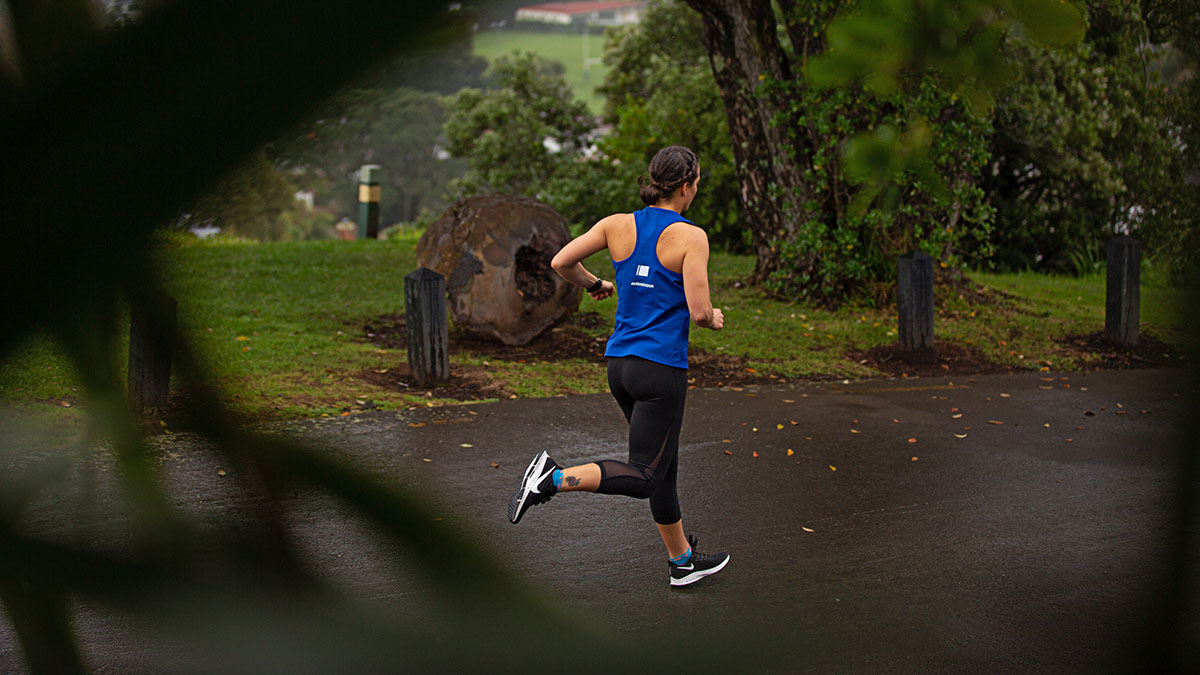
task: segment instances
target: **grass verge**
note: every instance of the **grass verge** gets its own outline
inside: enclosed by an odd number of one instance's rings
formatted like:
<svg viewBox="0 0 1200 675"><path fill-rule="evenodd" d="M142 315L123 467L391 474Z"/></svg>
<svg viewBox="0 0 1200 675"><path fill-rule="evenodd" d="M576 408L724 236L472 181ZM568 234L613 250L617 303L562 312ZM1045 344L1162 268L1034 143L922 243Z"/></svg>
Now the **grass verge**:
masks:
<svg viewBox="0 0 1200 675"><path fill-rule="evenodd" d="M170 293L179 300L181 333L195 348L234 411L256 420L347 415L359 410L439 405L459 400L546 396L606 391L604 368L599 359L533 352L517 357L474 340L467 348L451 345L451 369L486 386L452 396L391 384L385 373L406 368L407 353L370 332L381 317L403 315L404 274L415 268L415 235L384 241L197 244L164 249L158 259ZM746 372L784 381L800 378L864 378L882 374L861 354L896 343L895 307L848 307L835 311L766 299L740 282L753 271L754 258L715 253L710 268L714 302L726 312L727 329L717 332L691 327L693 348L724 357ZM1085 279L975 273L969 276L989 290L984 297L939 286L937 296L936 339L973 350L979 358L1008 369L1071 371L1096 365L1097 355L1063 343L1069 337L1101 332L1104 320L1104 280L1100 276ZM33 336L0 365L0 402L16 413L52 412L56 424L82 426L87 405L72 367L45 336ZM1142 334L1173 345L1182 342L1181 291L1150 286L1142 290ZM616 300L595 302L585 297L569 329L585 343L610 332ZM589 268L611 279L611 262L603 253L586 262ZM128 347L122 343L113 358L123 371Z"/></svg>

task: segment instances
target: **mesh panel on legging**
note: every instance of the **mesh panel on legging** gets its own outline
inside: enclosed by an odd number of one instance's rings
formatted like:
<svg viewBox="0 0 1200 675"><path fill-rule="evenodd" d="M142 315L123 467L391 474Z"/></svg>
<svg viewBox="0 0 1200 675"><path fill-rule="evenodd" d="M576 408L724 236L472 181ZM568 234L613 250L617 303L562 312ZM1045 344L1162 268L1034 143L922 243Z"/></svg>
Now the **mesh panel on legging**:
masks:
<svg viewBox="0 0 1200 675"><path fill-rule="evenodd" d="M653 517L659 524L671 524L679 521L681 515L676 490L678 459L678 442L686 395L686 370L666 366L635 357L615 357L609 360L608 372L610 388L629 423L629 459L627 463L611 460L597 461L601 471L601 481L597 492L649 499Z"/></svg>

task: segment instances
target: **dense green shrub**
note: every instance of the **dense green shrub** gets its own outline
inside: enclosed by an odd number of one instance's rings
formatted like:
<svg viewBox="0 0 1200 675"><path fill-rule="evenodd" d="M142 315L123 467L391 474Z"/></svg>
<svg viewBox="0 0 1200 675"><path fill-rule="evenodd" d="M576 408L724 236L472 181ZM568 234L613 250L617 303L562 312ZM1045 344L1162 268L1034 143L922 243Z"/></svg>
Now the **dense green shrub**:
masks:
<svg viewBox="0 0 1200 675"><path fill-rule="evenodd" d="M999 97L991 146L993 159L982 183L997 214L995 267L1008 270L1033 269L1081 274L1093 272L1103 264L1105 240L1124 232L1145 240L1147 251L1167 265L1178 259L1185 236L1196 227L1196 213L1187 206L1178 100L1169 94L1148 64L1147 28L1137 2L1108 0L1089 4L1087 38L1077 46L1056 50L1035 45L1015 34L1005 45L1017 70L1017 81Z"/></svg>

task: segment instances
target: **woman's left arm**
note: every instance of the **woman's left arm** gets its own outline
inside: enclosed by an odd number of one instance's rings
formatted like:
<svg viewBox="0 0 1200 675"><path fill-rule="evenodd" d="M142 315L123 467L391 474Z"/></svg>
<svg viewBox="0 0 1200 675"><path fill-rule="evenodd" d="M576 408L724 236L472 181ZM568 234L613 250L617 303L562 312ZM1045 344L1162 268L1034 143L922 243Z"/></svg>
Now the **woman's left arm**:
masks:
<svg viewBox="0 0 1200 675"><path fill-rule="evenodd" d="M607 248L607 237L605 229L606 218L599 221L585 233L570 242L555 255L551 263L552 268L566 281L586 289L594 285L599 278L584 268L582 261L591 255ZM603 281L599 290L590 294L595 300L601 300L613 295L614 288L611 282Z"/></svg>

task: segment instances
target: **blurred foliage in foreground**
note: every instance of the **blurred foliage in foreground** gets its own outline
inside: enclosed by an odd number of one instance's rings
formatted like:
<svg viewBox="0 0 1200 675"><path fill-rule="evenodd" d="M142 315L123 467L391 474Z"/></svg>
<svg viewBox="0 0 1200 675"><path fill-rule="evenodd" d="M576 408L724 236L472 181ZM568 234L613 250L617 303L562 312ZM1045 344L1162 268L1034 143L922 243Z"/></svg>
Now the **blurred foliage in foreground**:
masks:
<svg viewBox="0 0 1200 675"><path fill-rule="evenodd" d="M457 24L442 2L301 1L252 3L230 0L166 3L140 21L107 34L98 29L89 0L13 0L8 14L18 49L0 81L0 203L6 245L0 248L0 291L7 304L0 345L4 357L35 332L51 335L73 362L93 416L92 430L69 453L42 452L35 434L5 433L0 484L0 600L31 672L80 672L107 665L88 663L76 634L75 613L81 605L130 627L149 627L196 651L165 651L151 670L342 671L421 669L462 670L527 663L527 634L536 631L560 647L600 653L591 663L598 669L632 658L620 641L530 595L464 534L435 527L430 507L413 495L318 448L243 431L220 405L186 339L177 348L177 370L190 398L187 428L206 438L222 459L249 478L240 486L248 507L202 529L180 509L125 401L123 380L113 356L126 304L143 302L159 285L150 262L151 233L363 68L395 51L434 45ZM401 551L433 593L433 607L379 609L338 592L295 548L287 533L285 498L298 490L315 491L342 503ZM47 498L79 494L91 508L116 509L117 531L87 529L102 513L43 510ZM208 638L237 637L215 649L203 649ZM97 479L94 459L113 480ZM96 494L111 482L117 493ZM459 647L468 634L473 649Z"/></svg>

